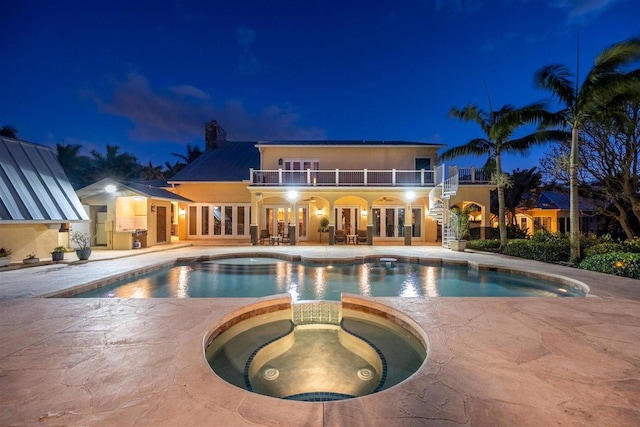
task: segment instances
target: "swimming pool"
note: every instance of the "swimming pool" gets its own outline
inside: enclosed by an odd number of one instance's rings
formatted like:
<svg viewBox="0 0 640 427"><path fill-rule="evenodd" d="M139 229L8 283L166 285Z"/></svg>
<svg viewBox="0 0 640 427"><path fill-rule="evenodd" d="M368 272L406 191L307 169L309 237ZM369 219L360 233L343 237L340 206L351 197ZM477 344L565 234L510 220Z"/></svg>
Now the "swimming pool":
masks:
<svg viewBox="0 0 640 427"><path fill-rule="evenodd" d="M377 261L361 263L315 263L295 262L271 258L254 257L222 259L176 265L78 294L72 297L85 298L151 298L258 297L287 293L292 295L293 300L339 300L342 292L375 297L543 297L585 296L585 292L575 287L536 277L450 265L429 265L406 262Z"/></svg>

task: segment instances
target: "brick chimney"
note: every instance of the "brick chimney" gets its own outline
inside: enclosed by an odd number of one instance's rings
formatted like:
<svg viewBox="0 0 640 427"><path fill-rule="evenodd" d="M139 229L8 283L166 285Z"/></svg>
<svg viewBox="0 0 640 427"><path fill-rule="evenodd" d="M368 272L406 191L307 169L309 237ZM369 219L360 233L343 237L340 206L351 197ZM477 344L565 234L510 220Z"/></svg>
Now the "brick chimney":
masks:
<svg viewBox="0 0 640 427"><path fill-rule="evenodd" d="M210 122L205 124L205 151L212 151L214 150L226 142L226 133L222 127L214 120Z"/></svg>

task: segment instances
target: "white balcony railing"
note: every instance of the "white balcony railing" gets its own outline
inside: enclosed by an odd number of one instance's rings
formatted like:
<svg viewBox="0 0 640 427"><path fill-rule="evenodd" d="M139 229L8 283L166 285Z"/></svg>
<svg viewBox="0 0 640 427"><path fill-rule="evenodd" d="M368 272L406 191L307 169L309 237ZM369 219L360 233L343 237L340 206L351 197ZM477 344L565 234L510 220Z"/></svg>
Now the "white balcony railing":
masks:
<svg viewBox="0 0 640 427"><path fill-rule="evenodd" d="M315 186L370 187L389 186L393 187L412 186L433 187L436 183L436 170L399 170L395 169L387 170L344 170L340 169L324 170L285 170L281 169L273 170L258 170L250 169L250 185L255 186ZM460 183L478 183L487 181L474 179L484 175L474 168L459 169L470 179L460 179Z"/></svg>

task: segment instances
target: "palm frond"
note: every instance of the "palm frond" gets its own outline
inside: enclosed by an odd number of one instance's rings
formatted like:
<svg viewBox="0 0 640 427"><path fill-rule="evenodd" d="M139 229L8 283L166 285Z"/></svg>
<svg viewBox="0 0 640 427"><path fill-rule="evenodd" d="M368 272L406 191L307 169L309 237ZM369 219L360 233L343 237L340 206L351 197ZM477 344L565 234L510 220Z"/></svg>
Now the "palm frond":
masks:
<svg viewBox="0 0 640 427"><path fill-rule="evenodd" d="M447 150L440 155L438 159L439 161L448 160L465 156L481 156L492 152L494 146L492 142L486 139L480 138L476 138L461 146L453 147Z"/></svg>
<svg viewBox="0 0 640 427"><path fill-rule="evenodd" d="M571 108L575 105L576 95L574 87L571 79L572 75L565 66L558 64L552 64L542 68L535 73L534 80L537 87L548 90L562 102L570 108Z"/></svg>
<svg viewBox="0 0 640 427"><path fill-rule="evenodd" d="M548 143L548 142L565 141L571 139L571 134L572 133L560 130L540 130L521 138L513 139L502 145L502 149L504 152L517 153L524 153L531 147Z"/></svg>
<svg viewBox="0 0 640 427"><path fill-rule="evenodd" d="M596 79L602 75L620 71L621 67L640 60L640 38L635 37L615 44L606 49L599 54L595 61L594 67L592 68L587 76L587 80Z"/></svg>

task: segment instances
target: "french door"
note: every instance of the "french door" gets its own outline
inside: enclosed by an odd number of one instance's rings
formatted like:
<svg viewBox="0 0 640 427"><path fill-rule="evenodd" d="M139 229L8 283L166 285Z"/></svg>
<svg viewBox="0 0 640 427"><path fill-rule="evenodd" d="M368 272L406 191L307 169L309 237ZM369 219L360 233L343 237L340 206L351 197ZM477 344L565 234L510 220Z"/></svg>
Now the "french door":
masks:
<svg viewBox="0 0 640 427"><path fill-rule="evenodd" d="M292 217L292 210L291 206L275 205L270 206L265 206L261 220L261 224L265 224L260 228L268 230L270 235L284 235L289 233L289 227L294 220ZM295 209L297 214L295 220L296 222L297 240L307 240L308 236L308 224L309 220L308 215L309 210L307 206L300 206Z"/></svg>
<svg viewBox="0 0 640 427"><path fill-rule="evenodd" d="M374 207L372 210L374 230L373 231L373 236L381 239L392 240L404 239L405 235L405 217L406 209L403 207ZM411 220L412 228L411 227L412 238L422 238L422 208L412 208L410 213L412 216Z"/></svg>
<svg viewBox="0 0 640 427"><path fill-rule="evenodd" d="M362 225L361 214L361 210L359 206L337 206L335 209L336 227L340 230L344 230L346 234L357 234L358 229L366 229L366 222Z"/></svg>

